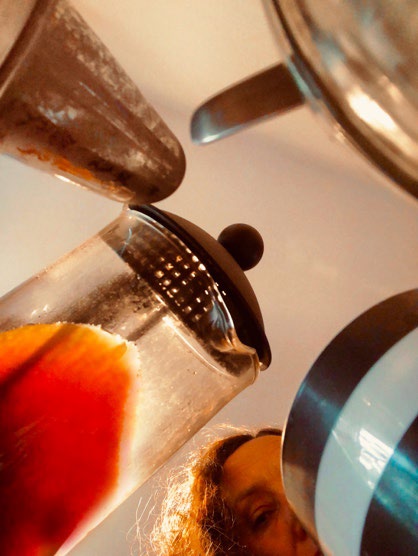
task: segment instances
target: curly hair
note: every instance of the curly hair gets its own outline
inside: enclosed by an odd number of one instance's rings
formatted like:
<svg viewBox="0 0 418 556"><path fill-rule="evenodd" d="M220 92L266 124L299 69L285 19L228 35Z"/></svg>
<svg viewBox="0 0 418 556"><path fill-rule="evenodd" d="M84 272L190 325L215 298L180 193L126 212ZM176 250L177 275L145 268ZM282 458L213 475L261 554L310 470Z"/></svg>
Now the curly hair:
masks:
<svg viewBox="0 0 418 556"><path fill-rule="evenodd" d="M282 436L279 429L271 427L255 431L241 430L236 434L216 440L191 455L187 464L182 468L181 475L172 478L162 508L161 514L154 527L151 536L151 545L154 552L160 556L242 556L248 553L234 535L234 516L222 496L221 487L224 463L240 446L257 437L269 435Z"/></svg>

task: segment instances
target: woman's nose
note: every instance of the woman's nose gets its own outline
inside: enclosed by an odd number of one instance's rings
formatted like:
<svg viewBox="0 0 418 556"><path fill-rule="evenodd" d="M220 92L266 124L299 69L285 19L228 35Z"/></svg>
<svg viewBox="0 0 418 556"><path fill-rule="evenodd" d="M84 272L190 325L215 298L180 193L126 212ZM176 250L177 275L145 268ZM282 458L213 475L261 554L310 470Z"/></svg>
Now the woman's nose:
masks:
<svg viewBox="0 0 418 556"><path fill-rule="evenodd" d="M298 519L294 516L293 515L292 526L292 533L293 537L297 542L301 542L305 541L308 535Z"/></svg>

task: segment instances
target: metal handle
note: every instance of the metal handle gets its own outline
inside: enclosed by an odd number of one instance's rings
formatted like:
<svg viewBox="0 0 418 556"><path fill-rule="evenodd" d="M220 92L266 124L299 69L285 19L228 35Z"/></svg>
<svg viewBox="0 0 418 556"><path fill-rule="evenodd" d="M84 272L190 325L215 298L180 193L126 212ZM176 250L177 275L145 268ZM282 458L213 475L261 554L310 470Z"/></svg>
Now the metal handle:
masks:
<svg viewBox="0 0 418 556"><path fill-rule="evenodd" d="M194 112L191 122L191 135L194 142L200 144L209 143L227 136L268 117L272 117L305 104L305 100L287 66L280 64L267 69L248 78L224 90L204 103Z"/></svg>

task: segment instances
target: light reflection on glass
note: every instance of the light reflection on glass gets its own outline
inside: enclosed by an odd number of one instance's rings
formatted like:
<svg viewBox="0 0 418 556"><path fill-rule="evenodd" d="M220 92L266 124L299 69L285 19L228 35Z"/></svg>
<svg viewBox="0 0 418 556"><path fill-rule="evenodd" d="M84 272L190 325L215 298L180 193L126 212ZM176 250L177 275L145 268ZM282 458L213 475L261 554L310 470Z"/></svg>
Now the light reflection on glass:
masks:
<svg viewBox="0 0 418 556"><path fill-rule="evenodd" d="M399 126L393 118L374 100L358 87L352 87L350 92L347 93L347 100L354 113L363 121L384 136L392 135L396 135L404 151L411 155L416 154L416 145Z"/></svg>
<svg viewBox="0 0 418 556"><path fill-rule="evenodd" d="M30 315L33 317L39 313L45 313L50 309L49 304L45 304L42 308L37 308L32 311Z"/></svg>
<svg viewBox="0 0 418 556"><path fill-rule="evenodd" d="M372 434L367 429L362 428L359 433L359 439L360 449L359 462L367 471L372 472L374 471L376 476L380 476L387 462L391 457L393 453L393 449L389 447L383 442ZM370 486L375 486L369 480Z"/></svg>
<svg viewBox="0 0 418 556"><path fill-rule="evenodd" d="M358 88L353 87L348 96L348 101L350 105L360 118L366 122L379 129L394 132L398 131L398 127L389 114L380 107L378 103L371 98Z"/></svg>
<svg viewBox="0 0 418 556"><path fill-rule="evenodd" d="M75 185L79 185L78 183L65 176L57 174L54 174L54 176L62 181Z"/></svg>

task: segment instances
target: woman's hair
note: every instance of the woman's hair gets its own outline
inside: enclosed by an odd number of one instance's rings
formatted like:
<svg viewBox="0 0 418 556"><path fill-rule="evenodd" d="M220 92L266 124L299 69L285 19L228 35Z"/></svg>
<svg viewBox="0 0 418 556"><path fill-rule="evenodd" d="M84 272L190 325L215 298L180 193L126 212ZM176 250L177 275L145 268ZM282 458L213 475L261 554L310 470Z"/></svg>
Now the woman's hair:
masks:
<svg viewBox="0 0 418 556"><path fill-rule="evenodd" d="M265 428L256 431L240 430L235 434L216 440L191 455L188 462L181 471L181 476L172 478L166 497L163 502L161 514L154 527L151 537L151 545L154 553L160 556L229 556L246 554L245 550L234 536L234 518L222 495L221 488L224 463L240 446L253 439L261 436L272 435L281 436L281 431L276 428Z"/></svg>

